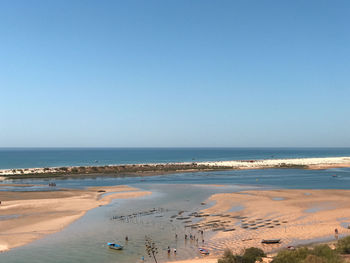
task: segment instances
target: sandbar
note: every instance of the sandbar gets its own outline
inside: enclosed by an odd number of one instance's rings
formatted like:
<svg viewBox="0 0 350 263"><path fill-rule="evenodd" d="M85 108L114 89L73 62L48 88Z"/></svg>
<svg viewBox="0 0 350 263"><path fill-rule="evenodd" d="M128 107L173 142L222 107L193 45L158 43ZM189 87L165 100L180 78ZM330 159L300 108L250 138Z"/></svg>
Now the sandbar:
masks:
<svg viewBox="0 0 350 263"><path fill-rule="evenodd" d="M326 169L346 167L350 167L350 157L324 157L320 158L303 158L281 159L276 159L254 160L244 160L240 161L238 160L228 161L206 162L202 162L201 165L214 166L221 166L234 168L239 169L256 169L279 168L293 168L316 169Z"/></svg>
<svg viewBox="0 0 350 263"><path fill-rule="evenodd" d="M89 210L99 206L108 204L112 199L123 199L140 197L151 194L151 192L145 191L140 191L139 189L127 186L107 186L102 187L91 187L85 190L71 190L49 191L27 192L12 192L8 191L0 192L0 198L1 202L0 209L0 251L4 251L27 244L48 234L52 234L61 230L68 225L81 217ZM104 196L107 192L109 194Z"/></svg>
<svg viewBox="0 0 350 263"><path fill-rule="evenodd" d="M128 176L148 176L165 174L191 172L225 170L267 169L276 168L288 168L311 169L320 169L343 168L350 167L350 156L342 157L303 158L281 159L247 160L217 161L199 162L165 163L131 164L109 165L101 166L59 167L34 168L16 169L0 169L0 180L7 178L13 179L28 178L43 178L64 177L79 176L83 177L92 176L117 176L121 177Z"/></svg>
<svg viewBox="0 0 350 263"><path fill-rule="evenodd" d="M205 217L201 224L200 228L204 228L209 225L211 221L224 228L233 228L236 230L227 232L219 231L206 243L206 247L218 255L221 255L225 248L229 248L236 253L241 253L245 248L254 247L262 248L266 252L271 252L292 244L302 244L310 240L314 242L318 239L335 239L335 229L337 228L340 235L346 235L350 234L348 227L350 224L350 190L261 190L257 191L248 191L231 193L215 194L210 197L208 201L213 201L216 203L211 207L201 211L212 216ZM260 243L264 239L281 239L281 243L274 245L265 245ZM244 208L237 211L230 212L231 208L240 206Z"/></svg>

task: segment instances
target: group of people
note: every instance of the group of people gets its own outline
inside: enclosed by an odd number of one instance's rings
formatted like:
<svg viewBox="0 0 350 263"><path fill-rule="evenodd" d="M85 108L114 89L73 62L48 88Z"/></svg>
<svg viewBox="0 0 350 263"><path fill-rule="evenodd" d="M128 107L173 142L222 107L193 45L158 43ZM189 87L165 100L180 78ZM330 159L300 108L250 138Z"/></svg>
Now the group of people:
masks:
<svg viewBox="0 0 350 263"><path fill-rule="evenodd" d="M185 237L185 241L189 239L189 240L196 241L198 245L199 240L197 235L197 237L191 233L188 235L189 234L185 234L184 239ZM177 249L175 248L171 249L169 245L167 248L168 257L169 255L170 257L172 250L175 256L177 253ZM197 231L200 233L202 241L203 244L204 242L204 237L203 239L204 231L202 230ZM175 234L175 238L177 241L178 237L177 233L175 233ZM142 256L141 259L142 262L144 262L144 256ZM127 237L126 235L125 240L128 241L128 236Z"/></svg>
<svg viewBox="0 0 350 263"><path fill-rule="evenodd" d="M171 251L170 247L169 245L167 249L168 255L170 255ZM174 254L175 256L177 252L176 248L175 247L173 250Z"/></svg>
<svg viewBox="0 0 350 263"><path fill-rule="evenodd" d="M185 235L185 240L189 239L188 238L188 236L190 240L196 241L198 244L199 240L197 236L197 239L195 235L191 235L193 234L191 232L189 236L186 234ZM204 243L204 241L203 234L204 234L203 230L198 231L200 232L202 240L202 243Z"/></svg>

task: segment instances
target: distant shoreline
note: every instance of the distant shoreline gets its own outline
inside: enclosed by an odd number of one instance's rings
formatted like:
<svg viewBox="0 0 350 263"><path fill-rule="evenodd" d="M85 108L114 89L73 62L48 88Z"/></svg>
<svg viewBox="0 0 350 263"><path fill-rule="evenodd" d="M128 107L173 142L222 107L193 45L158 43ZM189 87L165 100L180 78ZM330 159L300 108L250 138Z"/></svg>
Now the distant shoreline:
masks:
<svg viewBox="0 0 350 263"><path fill-rule="evenodd" d="M281 169L285 168L290 169L325 169L350 167L350 156L343 157L302 158L286 159L245 160L220 161L198 162L168 163L131 164L125 164L98 166L78 166L42 168L8 169L0 169L0 179L47 178L55 177L96 176L115 176L119 177L126 176L148 176L173 173L196 172L211 171L234 170L261 169Z"/></svg>

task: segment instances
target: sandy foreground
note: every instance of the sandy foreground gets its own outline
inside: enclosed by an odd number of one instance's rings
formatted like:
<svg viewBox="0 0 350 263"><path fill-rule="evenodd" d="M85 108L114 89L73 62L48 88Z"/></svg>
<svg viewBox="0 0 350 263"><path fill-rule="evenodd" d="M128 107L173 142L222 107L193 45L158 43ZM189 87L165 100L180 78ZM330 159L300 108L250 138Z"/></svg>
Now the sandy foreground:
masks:
<svg viewBox="0 0 350 263"><path fill-rule="evenodd" d="M218 220L224 224L235 228L235 230L230 232L225 232L219 231L209 242L207 246L210 250L222 252L225 248L229 248L236 253L241 253L244 249L252 246L261 248L266 252L270 252L279 248L294 244L303 243L302 240L311 240L316 241L326 237L330 238L334 238L335 228L339 229L339 235L350 234L350 230L346 228L350 223L350 190L272 190L270 191L248 191L236 193L220 194L213 195L210 199L216 201L216 205L203 211L206 213L212 214L218 214L218 216L211 216L204 219L208 222ZM265 245L261 244L261 239L281 239L281 244L275 245ZM241 211L229 212L231 209Z"/></svg>
<svg viewBox="0 0 350 263"><path fill-rule="evenodd" d="M201 211L206 215L200 223L200 228L207 232L213 222L227 229L235 229L227 232L215 231L215 235L205 241L204 247L210 250L211 256L191 259L177 262L186 263L192 262L199 263L215 263L226 247L240 254L244 249L252 246L261 248L268 253L291 244L305 243L305 240L316 242L323 238L334 239L334 229L338 229L340 235L348 235L350 231L347 227L350 223L350 190L254 190L241 192L217 194L212 195L207 202L215 201L214 206ZM45 235L57 232L82 216L89 210L99 206L107 204L113 199L133 198L151 194L128 186L115 186L113 187L93 187L86 190L70 190L46 192L0 192L0 199L2 203L0 207L0 249L4 251L15 247L24 245ZM261 245L261 239L281 239L281 244L275 245ZM104 193L110 193L104 197Z"/></svg>
<svg viewBox="0 0 350 263"><path fill-rule="evenodd" d="M15 247L21 246L40 238L45 235L57 232L81 217L89 210L99 206L108 204L112 199L122 199L139 197L151 194L151 192L141 191L135 188L127 186L114 186L112 187L92 187L85 190L70 190L43 192L0 192L0 198L1 202L0 209L0 218L1 222L0 227L0 251L5 251ZM107 193L109 195L102 196Z"/></svg>
<svg viewBox="0 0 350 263"><path fill-rule="evenodd" d="M199 229L204 229L213 224L218 224L217 228L236 229L228 232L217 231L213 237L206 241L203 246L211 251L210 257L202 257L180 261L176 263L215 263L227 247L235 253L242 253L246 247L259 247L267 253L275 253L278 249L292 245L313 243L336 240L335 229L339 230L339 236L349 235L350 231L347 227L350 223L350 190L270 190L260 191L246 191L234 193L215 194L210 197L208 201L215 201L215 205L202 211L206 215L200 223ZM260 242L264 239L281 239L281 244L265 245Z"/></svg>

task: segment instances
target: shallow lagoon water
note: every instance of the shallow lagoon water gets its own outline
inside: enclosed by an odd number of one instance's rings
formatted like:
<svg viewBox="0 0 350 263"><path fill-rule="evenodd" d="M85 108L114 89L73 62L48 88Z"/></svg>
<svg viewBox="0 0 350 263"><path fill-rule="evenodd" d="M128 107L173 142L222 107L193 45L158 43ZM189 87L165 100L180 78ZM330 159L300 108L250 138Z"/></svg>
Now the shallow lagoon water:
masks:
<svg viewBox="0 0 350 263"><path fill-rule="evenodd" d="M237 170L206 172L186 173L170 174L157 176L137 177L107 177L85 178L70 178L57 180L55 179L30 179L6 181L6 183L22 184L26 183L35 185L29 188L27 187L18 187L18 190L24 191L47 190L52 190L47 186L49 182L56 182L56 189L63 188L83 188L93 186L126 185L132 185L136 187L148 184L202 184L225 185L247 185L271 188L298 189L350 189L350 168L336 168L338 169L318 170L288 169L269 169L247 170ZM333 177L332 174L337 174L337 177Z"/></svg>
<svg viewBox="0 0 350 263"><path fill-rule="evenodd" d="M207 187L204 192L202 187L190 185L165 184L159 185L148 185L144 184L141 190L153 191L152 195L136 199L122 200L115 200L108 205L91 210L86 215L58 233L47 236L26 246L14 249L9 252L0 255L0 260L7 262L106 262L136 262L142 255L146 257L144 245L145 235L149 236L157 243L159 250L158 258L162 262L168 259L166 250L168 245L172 248L177 248L177 260L199 255L197 251L198 244L189 240L185 242L184 235L191 233L201 238L198 231L185 229L183 221L171 219L171 215L177 215L179 211L184 211L184 215L208 207L200 203L214 193L250 189L252 187L238 187L234 186L220 187ZM151 215L132 218L126 221L114 220L114 216L128 215L142 211L148 211L154 208L162 208L163 212ZM121 251L109 250L105 243L111 241L124 245L125 249ZM129 236L129 241L125 243L125 236ZM206 232L203 239L210 238ZM175 258L172 252L170 260ZM175 232L179 237L175 240Z"/></svg>
<svg viewBox="0 0 350 263"><path fill-rule="evenodd" d="M152 195L136 199L122 200L115 200L108 205L91 210L86 215L69 226L62 231L45 237L28 245L7 252L0 255L0 262L27 262L31 263L38 262L106 262L137 262L141 256L145 256L144 243L145 234L151 236L159 247L159 258L162 263L168 258L166 251L167 246L178 249L176 259L180 259L199 256L196 249L197 244L190 241L185 242L184 235L190 231L184 228L184 223L178 219L170 222L171 216L177 214L181 209L187 213L203 209L212 204L200 205L211 195L215 193L257 189L256 190L280 188L303 189L350 189L350 168L346 169L337 169L337 177L333 179L334 170L319 170L278 169L262 170L228 171L199 173L188 173L147 177L135 177L115 178L103 177L83 179L79 178L73 179L55 180L57 188L83 188L91 186L131 185L142 190L153 191ZM141 211L146 211L154 208L162 208L166 212L138 218L125 222L111 219L115 216L127 215ZM18 184L29 183L35 185L47 185L51 180L37 179L33 180L19 180L11 182ZM110 241L116 241L126 246L123 251L116 251L108 249L105 244ZM45 186L33 186L32 190L51 190ZM16 190L28 190L28 187L19 186ZM130 241L125 245L124 239L127 234ZM218 187L213 184L224 185L224 187ZM178 233L178 240L175 239L175 233ZM169 259L174 260L173 252ZM205 232L204 239L209 238Z"/></svg>

